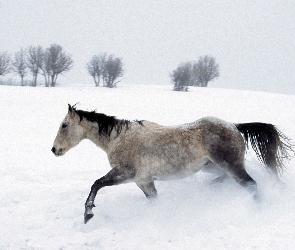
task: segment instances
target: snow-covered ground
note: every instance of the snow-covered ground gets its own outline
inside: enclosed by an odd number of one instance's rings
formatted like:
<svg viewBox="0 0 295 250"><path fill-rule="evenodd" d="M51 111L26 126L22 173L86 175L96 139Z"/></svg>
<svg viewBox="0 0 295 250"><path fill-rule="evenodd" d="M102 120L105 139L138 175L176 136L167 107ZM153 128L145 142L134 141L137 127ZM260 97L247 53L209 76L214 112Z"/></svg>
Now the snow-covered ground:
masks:
<svg viewBox="0 0 295 250"><path fill-rule="evenodd" d="M79 102L78 109L93 110L126 119L149 120L166 125L173 125L192 121L204 116L216 116L232 122L248 122L257 121L275 124L290 137L295 139L295 96L246 91L200 88L192 88L187 93L171 91L172 86L123 85L115 89L88 87L46 88L12 87L0 86L1 130L0 167L0 249L170 249L295 249L295 159L288 162L283 178L285 185L277 185L251 152L246 155L247 171L257 181L263 200L257 205L246 191L230 180L223 184L210 185L211 175L207 173L199 173L186 179L163 182L156 182L159 198L151 203L133 183L105 188L99 191L95 203L97 207L93 209L95 216L87 225L83 224L84 203L93 182L110 170L106 154L90 142L84 141L62 157L56 158L50 151L60 123L67 112L67 105Z"/></svg>

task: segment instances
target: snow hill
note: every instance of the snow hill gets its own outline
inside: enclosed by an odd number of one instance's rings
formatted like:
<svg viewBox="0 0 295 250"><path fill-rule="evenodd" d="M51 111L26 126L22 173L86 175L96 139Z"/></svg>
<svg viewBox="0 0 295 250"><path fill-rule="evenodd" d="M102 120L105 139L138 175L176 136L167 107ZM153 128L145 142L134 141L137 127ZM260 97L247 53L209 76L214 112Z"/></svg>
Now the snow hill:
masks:
<svg viewBox="0 0 295 250"><path fill-rule="evenodd" d="M67 111L67 104L78 104L78 109L92 110L130 120L149 120L165 125L172 125L190 122L204 116L216 116L232 122L249 122L260 121L274 124L288 136L295 139L295 96L256 92L220 89L200 88L191 88L189 92L173 92L171 86L135 85L122 85L115 89L88 87L47 88L13 87L0 86L1 128L0 165L0 249L161 249L295 249L295 160L290 161L282 178L285 184L277 185L252 152L247 153L246 162L248 172L258 183L258 187L262 195L262 201L256 205L246 191L231 180L221 184L211 185L212 175L200 172L186 179L163 182L156 182L158 193L158 199L152 202L147 200L134 183L105 188L99 191L95 203L97 207L93 209L95 216L87 225L83 224L84 203L93 182L110 170L106 154L89 141L84 141L62 157L56 158L50 151L59 126Z"/></svg>

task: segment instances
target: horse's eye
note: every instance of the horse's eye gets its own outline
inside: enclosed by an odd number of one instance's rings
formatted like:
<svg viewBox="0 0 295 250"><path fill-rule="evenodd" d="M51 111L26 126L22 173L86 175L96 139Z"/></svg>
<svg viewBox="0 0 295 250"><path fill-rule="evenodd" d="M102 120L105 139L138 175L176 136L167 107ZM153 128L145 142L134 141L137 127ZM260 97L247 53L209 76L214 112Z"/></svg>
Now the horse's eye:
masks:
<svg viewBox="0 0 295 250"><path fill-rule="evenodd" d="M69 125L65 124L61 124L63 125L60 127L65 128Z"/></svg>

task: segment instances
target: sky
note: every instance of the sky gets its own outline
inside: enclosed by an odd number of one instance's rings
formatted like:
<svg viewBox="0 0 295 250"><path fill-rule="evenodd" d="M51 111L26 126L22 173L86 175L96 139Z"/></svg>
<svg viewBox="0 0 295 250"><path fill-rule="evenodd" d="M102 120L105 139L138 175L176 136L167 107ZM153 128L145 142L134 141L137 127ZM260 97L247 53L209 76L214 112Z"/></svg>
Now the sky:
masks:
<svg viewBox="0 0 295 250"><path fill-rule="evenodd" d="M0 10L1 14L0 23L1 30L0 43L0 52L7 51L12 55L24 47L40 45L45 48L54 43L61 45L67 53L71 54L74 61L74 66L72 70L59 77L58 82L62 84L92 84L92 79L84 68L93 55L105 52L122 58L125 71L123 82L127 84L172 84L169 75L182 62L197 60L201 56L208 54L215 57L220 69L220 77L209 83L210 87L234 88L295 94L295 5L293 0L280 1L276 0L255 1L197 0L148 0L86 0L82 1L74 0L0 0Z"/></svg>

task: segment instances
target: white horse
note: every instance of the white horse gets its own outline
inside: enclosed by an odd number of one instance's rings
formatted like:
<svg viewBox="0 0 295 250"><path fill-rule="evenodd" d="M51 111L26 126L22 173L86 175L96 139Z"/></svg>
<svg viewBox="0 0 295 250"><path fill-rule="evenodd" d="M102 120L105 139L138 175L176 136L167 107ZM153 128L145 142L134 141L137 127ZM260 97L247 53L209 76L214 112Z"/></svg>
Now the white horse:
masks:
<svg viewBox="0 0 295 250"><path fill-rule="evenodd" d="M245 170L244 161L245 151L249 140L260 161L276 174L283 168L282 158L288 158L293 150L288 138L278 131L273 124L256 123L233 124L214 117L202 118L194 122L177 126L163 126L147 121L132 121L118 119L113 116L109 116L100 113L78 110L73 106L69 105L67 114L61 124L51 151L57 156L61 156L84 139L89 139L106 152L112 169L104 176L94 182L85 204L84 222L86 223L94 216L92 210L97 192L101 188L128 182L135 182L148 198L155 197L157 193L153 180L161 180L184 177L194 174L205 166L213 165L219 168L227 175L234 179L257 198L257 191L256 183Z"/></svg>

